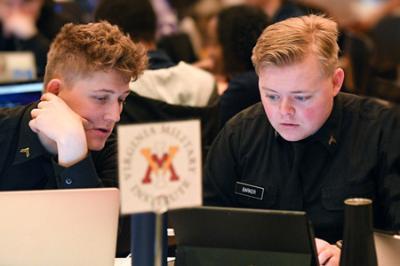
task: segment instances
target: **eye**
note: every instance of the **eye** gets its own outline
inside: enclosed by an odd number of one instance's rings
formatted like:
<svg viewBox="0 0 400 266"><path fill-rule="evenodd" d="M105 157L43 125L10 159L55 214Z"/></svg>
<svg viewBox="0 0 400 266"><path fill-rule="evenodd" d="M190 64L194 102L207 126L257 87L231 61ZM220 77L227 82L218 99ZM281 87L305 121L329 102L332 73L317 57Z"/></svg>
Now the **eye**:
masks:
<svg viewBox="0 0 400 266"><path fill-rule="evenodd" d="M103 103L107 102L109 97L107 96L94 96L93 98L97 101L101 103Z"/></svg>
<svg viewBox="0 0 400 266"><path fill-rule="evenodd" d="M312 97L310 96L299 96L301 95L293 97L298 101L303 102L304 102L310 99Z"/></svg>
<svg viewBox="0 0 400 266"><path fill-rule="evenodd" d="M275 101L279 100L279 96L278 95L270 94L266 94L266 98L271 101Z"/></svg>

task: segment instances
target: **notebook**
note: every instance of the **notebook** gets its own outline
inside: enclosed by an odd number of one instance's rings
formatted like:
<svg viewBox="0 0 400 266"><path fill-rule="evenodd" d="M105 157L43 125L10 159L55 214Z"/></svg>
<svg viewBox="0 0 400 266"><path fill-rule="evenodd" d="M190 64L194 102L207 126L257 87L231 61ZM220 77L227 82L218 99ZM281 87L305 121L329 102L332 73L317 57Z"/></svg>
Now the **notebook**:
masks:
<svg viewBox="0 0 400 266"><path fill-rule="evenodd" d="M24 82L20 82L0 83L0 108L13 107L21 105L25 105L40 99L43 89L43 83L40 81L26 81Z"/></svg>
<svg viewBox="0 0 400 266"><path fill-rule="evenodd" d="M34 266L38 265L77 266L86 266L90 265L103 266L114 265L119 211L119 191L115 188L98 189L45 190L8 192L0 192L0 209L1 213L0 226L0 264L9 266L22 265Z"/></svg>
<svg viewBox="0 0 400 266"><path fill-rule="evenodd" d="M313 229L305 212L266 210L212 207L199 207L201 208L182 209L169 212L170 225L174 227L177 247L176 252L176 265L202 265L292 265L295 260L297 265L316 265L317 260Z"/></svg>
<svg viewBox="0 0 400 266"><path fill-rule="evenodd" d="M376 249L377 257L379 266L398 266L400 263L400 235L397 235L385 232L374 232L375 245Z"/></svg>

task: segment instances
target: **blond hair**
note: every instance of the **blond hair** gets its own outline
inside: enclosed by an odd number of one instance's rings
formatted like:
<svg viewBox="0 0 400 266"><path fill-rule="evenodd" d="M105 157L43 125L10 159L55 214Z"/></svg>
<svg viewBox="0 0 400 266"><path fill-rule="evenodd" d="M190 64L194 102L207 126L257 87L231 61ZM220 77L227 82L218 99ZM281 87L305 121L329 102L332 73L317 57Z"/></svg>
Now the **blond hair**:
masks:
<svg viewBox="0 0 400 266"><path fill-rule="evenodd" d="M113 26L107 22L103 21L102 22L76 25L69 23L64 25L52 43L47 56L47 64L44 78L45 88L50 80L54 78L61 78L70 84L78 79L86 78L96 71L116 71L126 83L132 78L137 79L147 66L147 59L145 49L139 44L135 44L128 36L123 34L117 26Z"/></svg>
<svg viewBox="0 0 400 266"><path fill-rule="evenodd" d="M338 65L338 57L339 47L337 43L338 34L337 23L330 19L323 16L313 15L294 17L271 25L264 30L253 49L252 61L257 72L263 67L271 65L278 66L284 66L300 62L305 59L306 55L312 54L316 55L322 66L323 73L328 75L332 73Z"/></svg>

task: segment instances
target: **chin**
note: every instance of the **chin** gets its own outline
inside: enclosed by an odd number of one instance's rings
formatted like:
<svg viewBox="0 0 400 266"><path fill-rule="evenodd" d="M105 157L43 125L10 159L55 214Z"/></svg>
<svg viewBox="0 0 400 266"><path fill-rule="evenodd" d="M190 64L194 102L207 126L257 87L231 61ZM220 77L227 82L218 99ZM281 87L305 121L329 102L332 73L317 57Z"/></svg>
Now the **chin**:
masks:
<svg viewBox="0 0 400 266"><path fill-rule="evenodd" d="M295 137L287 137L283 136L281 137L287 141L292 142L294 142L299 141L305 138Z"/></svg>
<svg viewBox="0 0 400 266"><path fill-rule="evenodd" d="M103 149L105 145L105 143L101 143L95 142L97 143L88 143L88 146L89 150L94 151L99 151Z"/></svg>
<svg viewBox="0 0 400 266"><path fill-rule="evenodd" d="M302 134L282 134L279 132L278 132L281 137L287 141L293 142L300 141L307 138L308 137Z"/></svg>

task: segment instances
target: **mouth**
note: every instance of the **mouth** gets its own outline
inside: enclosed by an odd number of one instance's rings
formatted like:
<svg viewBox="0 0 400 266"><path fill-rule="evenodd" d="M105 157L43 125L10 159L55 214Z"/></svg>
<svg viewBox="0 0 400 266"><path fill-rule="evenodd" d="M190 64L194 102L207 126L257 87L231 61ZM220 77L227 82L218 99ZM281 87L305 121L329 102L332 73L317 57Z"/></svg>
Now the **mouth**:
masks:
<svg viewBox="0 0 400 266"><path fill-rule="evenodd" d="M92 128L88 131L91 131L95 133L97 135L103 137L107 137L111 134L112 130L112 128Z"/></svg>
<svg viewBox="0 0 400 266"><path fill-rule="evenodd" d="M281 126L284 127L290 128L294 128L299 126L299 124L289 123L280 123Z"/></svg>
<svg viewBox="0 0 400 266"><path fill-rule="evenodd" d="M113 129L103 128L97 128L95 129L105 133L111 133L111 130Z"/></svg>

